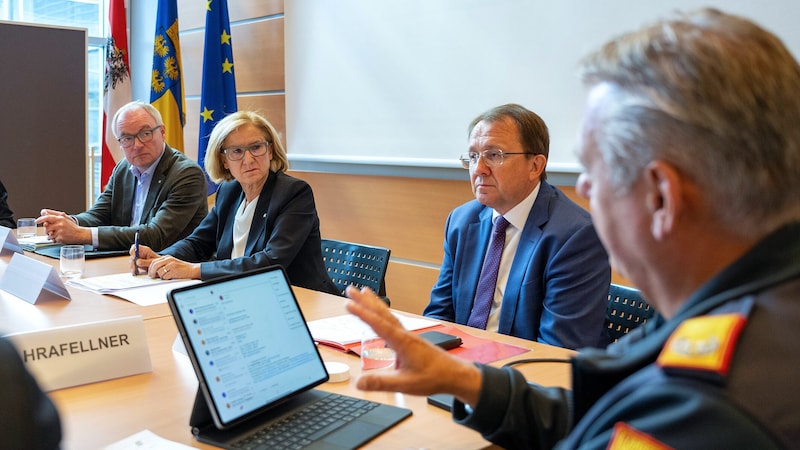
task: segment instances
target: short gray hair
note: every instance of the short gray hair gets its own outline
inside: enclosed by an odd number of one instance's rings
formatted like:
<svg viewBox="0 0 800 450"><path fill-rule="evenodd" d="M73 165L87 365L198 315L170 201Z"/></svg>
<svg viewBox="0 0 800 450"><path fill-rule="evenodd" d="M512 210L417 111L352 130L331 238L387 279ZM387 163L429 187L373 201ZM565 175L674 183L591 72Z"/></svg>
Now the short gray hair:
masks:
<svg viewBox="0 0 800 450"><path fill-rule="evenodd" d="M602 83L614 85L616 104L600 113L600 124L594 138L609 169L612 182L620 191L630 187L648 163L655 160L667 161L700 186L708 208L729 228L745 236L760 236L800 216L800 66L777 37L750 21L712 9L704 9L660 22L612 40L580 62L582 78L589 87Z"/></svg>
<svg viewBox="0 0 800 450"><path fill-rule="evenodd" d="M163 125L163 120L159 111L153 106L150 104L137 100L128 103L119 108L113 117L111 124L112 131L117 138L117 126L119 119L122 115L135 110L143 110L156 120L156 126Z"/></svg>

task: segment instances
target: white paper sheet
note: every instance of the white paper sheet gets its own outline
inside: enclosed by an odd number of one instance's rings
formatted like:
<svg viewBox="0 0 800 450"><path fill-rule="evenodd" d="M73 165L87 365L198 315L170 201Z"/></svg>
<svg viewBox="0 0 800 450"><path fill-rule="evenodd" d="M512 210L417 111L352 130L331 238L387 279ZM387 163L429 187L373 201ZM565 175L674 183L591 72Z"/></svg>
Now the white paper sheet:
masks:
<svg viewBox="0 0 800 450"><path fill-rule="evenodd" d="M318 341L326 341L346 345L361 341L362 332L370 327L354 315L346 314L338 316L322 319L310 321L307 323L313 338ZM398 318L405 329L413 331L434 326L440 323L429 319L410 317L394 313L393 314Z"/></svg>
<svg viewBox="0 0 800 450"><path fill-rule="evenodd" d="M165 280L157 278L153 279L146 275L135 276L129 273L120 273L102 276L69 280L66 285L98 293L116 296L142 306L148 306L167 302L167 293L176 288L198 283L200 280L183 279Z"/></svg>
<svg viewBox="0 0 800 450"><path fill-rule="evenodd" d="M146 429L102 448L105 450L174 450L193 449L193 447L182 444L162 438L149 430Z"/></svg>
<svg viewBox="0 0 800 450"><path fill-rule="evenodd" d="M167 293L172 290L181 287L199 283L201 280L177 280L170 282L157 284L133 289L119 290L106 294L122 298L141 306L148 306L167 302Z"/></svg>

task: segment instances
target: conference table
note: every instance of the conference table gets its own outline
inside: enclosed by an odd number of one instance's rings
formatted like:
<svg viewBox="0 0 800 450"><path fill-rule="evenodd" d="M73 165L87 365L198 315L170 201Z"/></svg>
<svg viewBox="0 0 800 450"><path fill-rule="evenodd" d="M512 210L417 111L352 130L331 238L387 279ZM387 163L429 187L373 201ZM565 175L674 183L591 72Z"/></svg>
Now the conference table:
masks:
<svg viewBox="0 0 800 450"><path fill-rule="evenodd" d="M71 301L45 294L33 305L0 290L0 330L4 333L31 331L132 316L141 316L145 327L153 372L52 391L48 393L58 408L62 422L64 449L87 449L104 447L143 430L149 430L162 438L197 448L215 448L195 441L188 423L198 384L188 356L172 349L177 337L177 328L166 303L147 306L141 306L111 295L103 295L69 286ZM320 352L324 360L343 362L350 367L350 380L338 383L328 382L317 388L324 390L408 408L413 411L413 415L367 444L365 448L410 449L466 449L493 448L478 433L453 422L450 413L428 404L426 398L397 393L365 392L357 389L354 384L361 370L359 357L320 345ZM475 336L524 348L526 352L491 363L498 366L511 361L532 358L568 358L572 351L525 340L447 323ZM346 314L344 298L297 287L292 287L307 321ZM568 387L570 382L569 364L560 363L518 365L528 380L542 385ZM128 271L128 257L87 260L84 278ZM25 251L26 256L57 267L59 261ZM10 257L5 252L0 258L0 278L5 271Z"/></svg>

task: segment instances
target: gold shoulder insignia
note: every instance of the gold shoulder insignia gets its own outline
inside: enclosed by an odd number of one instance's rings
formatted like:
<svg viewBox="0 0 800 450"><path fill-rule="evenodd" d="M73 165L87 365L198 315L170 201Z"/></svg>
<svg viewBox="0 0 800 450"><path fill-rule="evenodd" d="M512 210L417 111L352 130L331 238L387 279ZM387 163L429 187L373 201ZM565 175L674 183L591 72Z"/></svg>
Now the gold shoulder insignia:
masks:
<svg viewBox="0 0 800 450"><path fill-rule="evenodd" d="M606 450L667 450L672 448L659 441L648 434L640 431L623 422L617 422L614 427L611 438Z"/></svg>
<svg viewBox="0 0 800 450"><path fill-rule="evenodd" d="M656 363L662 368L668 368L698 370L715 373L723 376L727 374L731 357L739 335L747 319L741 314L723 314L697 317L689 319L680 324L670 337L661 352Z"/></svg>

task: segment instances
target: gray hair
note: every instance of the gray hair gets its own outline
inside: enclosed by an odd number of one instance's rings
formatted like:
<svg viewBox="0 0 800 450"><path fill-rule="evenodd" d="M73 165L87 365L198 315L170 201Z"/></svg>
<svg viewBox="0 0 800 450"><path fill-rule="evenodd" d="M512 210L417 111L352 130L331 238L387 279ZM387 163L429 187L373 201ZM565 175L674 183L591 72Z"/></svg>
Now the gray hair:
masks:
<svg viewBox="0 0 800 450"><path fill-rule="evenodd" d="M124 105L117 110L113 117L111 124L112 131L117 138L117 125L121 116L131 111L142 110L149 114L155 121L157 126L163 125L163 120L159 111L152 105L139 100L135 100Z"/></svg>
<svg viewBox="0 0 800 450"><path fill-rule="evenodd" d="M629 188L649 162L663 159L701 187L708 208L727 227L745 236L758 237L800 216L800 66L777 37L750 21L712 9L703 9L660 22L610 41L581 62L581 76L588 87L607 82L615 87L617 104L603 112L595 138L599 150L610 169L612 182L618 191Z"/></svg>

